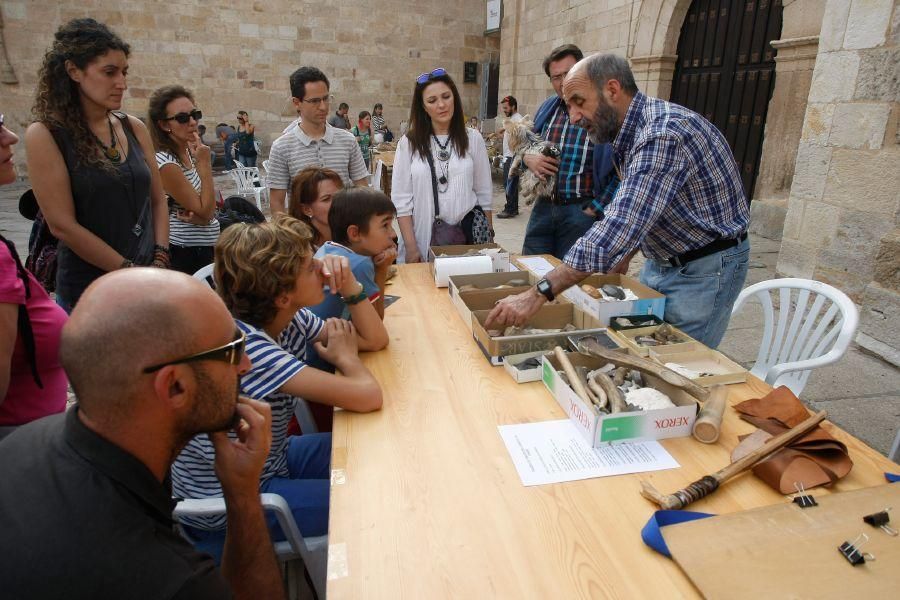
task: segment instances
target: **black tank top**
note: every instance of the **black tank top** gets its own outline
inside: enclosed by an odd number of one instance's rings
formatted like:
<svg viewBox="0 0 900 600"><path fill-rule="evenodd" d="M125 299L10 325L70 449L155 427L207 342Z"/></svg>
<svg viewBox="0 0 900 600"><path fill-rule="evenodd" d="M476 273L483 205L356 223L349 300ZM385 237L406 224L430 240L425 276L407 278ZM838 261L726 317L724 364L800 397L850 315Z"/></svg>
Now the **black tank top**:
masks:
<svg viewBox="0 0 900 600"><path fill-rule="evenodd" d="M65 129L50 129L64 158L69 175L76 219L78 223L96 235L123 256L140 265L152 263L154 240L150 192L151 177L142 149L133 132L127 116L121 113L113 113L122 123L128 142L128 158L112 170L86 165L77 158L70 132ZM106 272L82 259L64 243L59 241L56 292L67 303L74 305L86 287Z"/></svg>

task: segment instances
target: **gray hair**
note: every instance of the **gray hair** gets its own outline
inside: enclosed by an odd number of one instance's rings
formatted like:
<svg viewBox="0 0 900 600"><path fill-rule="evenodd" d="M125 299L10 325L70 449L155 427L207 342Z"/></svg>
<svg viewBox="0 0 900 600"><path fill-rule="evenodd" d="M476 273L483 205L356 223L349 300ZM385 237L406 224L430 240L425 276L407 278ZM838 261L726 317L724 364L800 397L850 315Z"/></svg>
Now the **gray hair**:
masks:
<svg viewBox="0 0 900 600"><path fill-rule="evenodd" d="M592 82L599 91L611 79L618 81L625 92L633 97L639 92L627 59L614 54L595 54L584 59L586 72Z"/></svg>

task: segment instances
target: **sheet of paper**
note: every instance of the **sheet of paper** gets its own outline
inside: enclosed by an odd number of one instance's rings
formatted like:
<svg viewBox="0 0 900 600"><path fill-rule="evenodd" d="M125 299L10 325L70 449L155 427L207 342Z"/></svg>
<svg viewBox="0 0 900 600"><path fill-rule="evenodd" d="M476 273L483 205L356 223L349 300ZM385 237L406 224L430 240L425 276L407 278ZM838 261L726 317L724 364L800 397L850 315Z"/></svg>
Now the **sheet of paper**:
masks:
<svg viewBox="0 0 900 600"><path fill-rule="evenodd" d="M544 422L498 426L499 430L524 485L529 486L624 474L676 468L680 466L658 441L649 441L618 444L592 448L568 419Z"/></svg>
<svg viewBox="0 0 900 600"><path fill-rule="evenodd" d="M552 264L543 257L538 256L536 257L525 257L517 259L521 265L538 276L543 276L554 268Z"/></svg>

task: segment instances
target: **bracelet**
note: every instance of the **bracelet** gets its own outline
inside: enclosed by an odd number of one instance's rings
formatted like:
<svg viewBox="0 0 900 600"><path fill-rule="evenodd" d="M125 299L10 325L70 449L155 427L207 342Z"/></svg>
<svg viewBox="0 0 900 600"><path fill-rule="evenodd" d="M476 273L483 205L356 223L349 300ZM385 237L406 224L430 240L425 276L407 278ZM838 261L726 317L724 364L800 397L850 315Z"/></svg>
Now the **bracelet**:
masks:
<svg viewBox="0 0 900 600"><path fill-rule="evenodd" d="M347 297L341 296L342 300L349 306L355 305L368 298L364 288L363 284L358 282L359 287L359 291L357 294Z"/></svg>
<svg viewBox="0 0 900 600"><path fill-rule="evenodd" d="M120 268L126 268L133 267L134 265L133 261L126 258L127 259L123 259L122 263L120 264Z"/></svg>

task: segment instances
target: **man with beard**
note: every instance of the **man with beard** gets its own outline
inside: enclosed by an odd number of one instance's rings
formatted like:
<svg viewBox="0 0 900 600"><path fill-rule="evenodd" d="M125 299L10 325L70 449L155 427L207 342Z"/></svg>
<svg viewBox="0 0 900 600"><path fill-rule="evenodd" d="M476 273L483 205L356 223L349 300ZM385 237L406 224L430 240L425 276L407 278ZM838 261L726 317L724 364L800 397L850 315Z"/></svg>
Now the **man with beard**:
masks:
<svg viewBox="0 0 900 600"><path fill-rule="evenodd" d="M537 154L524 155L526 167L541 178L557 175L556 187L550 197L541 198L535 203L526 229L522 254L551 254L561 259L576 240L588 230L600 214L604 201L598 189L605 181L612 168L605 146L595 147L584 130L575 126L563 100L562 83L569 70L584 56L581 50L571 43L555 48L544 60L543 67L556 93L540 106L534 120L534 130L543 139L556 145L562 153L558 159Z"/></svg>
<svg viewBox="0 0 900 600"><path fill-rule="evenodd" d="M505 187L506 204L504 210L496 214L497 218L507 219L518 215L518 176L510 177L509 172L514 155L509 146L509 132L504 132L502 145L503 155L503 179ZM511 95L503 98L500 104L501 110L506 118L515 123L522 121L523 117L518 111L517 99Z"/></svg>
<svg viewBox="0 0 900 600"><path fill-rule="evenodd" d="M0 555L0 574L6 598L283 598L283 588L260 502L258 481L271 441L270 409L267 404L237 397L238 377L251 366L244 352L244 341L222 301L204 284L186 275L157 269L131 268L107 274L88 286L62 332L60 357L79 402L65 413L41 419L17 430L0 444ZM216 471L222 483L228 514L228 538L221 573L210 557L197 551L173 529L169 468L176 455L194 435L207 431L216 448ZM223 432L235 426L238 437L231 438Z"/></svg>
<svg viewBox="0 0 900 600"><path fill-rule="evenodd" d="M722 134L708 120L686 108L639 93L626 59L613 55L594 55L577 63L569 72L562 87L571 119L589 132L595 143L612 142L615 166L622 180L603 218L569 250L563 262L529 291L503 300L492 311L485 326L523 323L546 302L594 272L607 272L614 266L621 266L640 248L647 258L640 281L666 295L665 319L709 347L716 347L724 335L735 300L745 281L749 254L747 235L749 208L735 160Z"/></svg>

